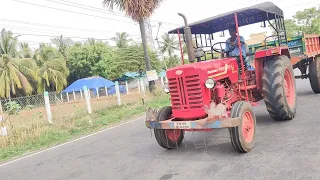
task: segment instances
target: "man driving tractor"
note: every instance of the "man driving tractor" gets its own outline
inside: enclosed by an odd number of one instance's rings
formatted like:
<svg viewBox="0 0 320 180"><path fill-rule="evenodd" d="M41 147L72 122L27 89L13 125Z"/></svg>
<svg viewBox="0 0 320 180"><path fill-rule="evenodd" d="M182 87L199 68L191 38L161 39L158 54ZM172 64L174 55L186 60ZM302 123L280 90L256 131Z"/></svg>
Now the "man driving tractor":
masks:
<svg viewBox="0 0 320 180"><path fill-rule="evenodd" d="M232 51L226 54L227 57L236 57L238 61L238 62L240 66L240 49L238 46L238 42L236 29L237 28L233 27L228 30L231 37L226 40L226 46L223 53L222 52L221 56L224 57L225 52ZM247 51L247 46L246 46L244 38L241 36L240 35L240 40L241 44L242 54L244 61L245 64L244 65L245 69L252 68L248 63L247 61L248 59L246 55Z"/></svg>

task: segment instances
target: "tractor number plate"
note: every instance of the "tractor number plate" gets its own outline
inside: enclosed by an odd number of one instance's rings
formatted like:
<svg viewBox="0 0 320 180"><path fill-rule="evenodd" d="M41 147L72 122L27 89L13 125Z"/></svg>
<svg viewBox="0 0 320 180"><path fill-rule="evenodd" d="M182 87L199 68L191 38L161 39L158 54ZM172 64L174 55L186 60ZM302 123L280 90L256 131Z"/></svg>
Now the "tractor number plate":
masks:
<svg viewBox="0 0 320 180"><path fill-rule="evenodd" d="M174 125L175 129L191 129L191 123L189 122L174 122Z"/></svg>

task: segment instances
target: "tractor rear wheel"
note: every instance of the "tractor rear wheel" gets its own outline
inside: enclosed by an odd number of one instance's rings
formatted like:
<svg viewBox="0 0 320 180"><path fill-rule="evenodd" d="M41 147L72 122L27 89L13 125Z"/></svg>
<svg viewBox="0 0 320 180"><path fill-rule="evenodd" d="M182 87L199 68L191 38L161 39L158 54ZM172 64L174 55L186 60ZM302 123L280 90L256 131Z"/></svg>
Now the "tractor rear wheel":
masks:
<svg viewBox="0 0 320 180"><path fill-rule="evenodd" d="M320 93L320 56L318 56L313 59L315 60L312 60L309 66L309 78L311 86L312 89L314 93Z"/></svg>
<svg viewBox="0 0 320 180"><path fill-rule="evenodd" d="M264 100L267 109L271 117L275 120L290 120L294 118L296 111L296 84L292 66L290 61L287 56L282 55L280 56L276 56L271 59L267 60L264 65L264 70L263 74L262 81Z"/></svg>
<svg viewBox="0 0 320 180"><path fill-rule="evenodd" d="M228 128L229 130L232 145L236 151L243 153L245 153L250 152L253 148L255 142L256 130L256 118L251 105L250 103L243 101L238 101L232 106L231 113L231 118L235 118L239 117L240 119L240 126Z"/></svg>
<svg viewBox="0 0 320 180"><path fill-rule="evenodd" d="M173 149L178 148L181 144L183 140L184 136L184 131L179 129L174 130L166 129L154 129L155 138L160 146L167 149ZM157 117L157 121L162 121L170 119L172 116L172 108L169 106L165 106L167 107L163 107L158 113Z"/></svg>

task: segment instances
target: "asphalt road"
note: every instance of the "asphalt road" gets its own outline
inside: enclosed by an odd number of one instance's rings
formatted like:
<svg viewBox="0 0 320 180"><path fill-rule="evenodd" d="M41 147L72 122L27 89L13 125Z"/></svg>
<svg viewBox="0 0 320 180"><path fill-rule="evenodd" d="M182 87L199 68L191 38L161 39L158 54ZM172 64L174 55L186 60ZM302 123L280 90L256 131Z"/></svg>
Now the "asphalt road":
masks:
<svg viewBox="0 0 320 180"><path fill-rule="evenodd" d="M192 134L187 134L187 149L183 143L180 149L172 150L166 150L158 146L155 139L150 137L150 132L144 125L144 119L141 119L59 147L9 164L0 166L0 180L7 180L136 180L161 180L186 179L190 180L203 179L219 179L223 180L240 179L320 179L320 138L320 95L315 95L311 90L308 80L297 80L298 92L298 106L296 119L285 122L276 122L270 118L263 103L255 109L257 120L257 137L255 147L250 153L240 154L234 151L227 134L227 129L217 130L212 133L194 133L197 149L195 147ZM207 150L204 145L204 137L207 143Z"/></svg>

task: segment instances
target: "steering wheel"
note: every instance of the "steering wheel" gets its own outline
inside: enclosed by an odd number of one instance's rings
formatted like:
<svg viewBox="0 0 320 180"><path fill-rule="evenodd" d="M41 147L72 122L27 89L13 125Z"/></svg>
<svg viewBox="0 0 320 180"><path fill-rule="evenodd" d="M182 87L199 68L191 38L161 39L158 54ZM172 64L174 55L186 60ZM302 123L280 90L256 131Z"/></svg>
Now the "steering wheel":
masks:
<svg viewBox="0 0 320 180"><path fill-rule="evenodd" d="M218 53L228 53L233 51L235 47L229 42L218 42L214 44L211 46L211 48L212 50ZM228 51L226 51L223 49L221 44L223 44L223 43L227 45L229 44L231 47ZM220 47L221 51L218 50L220 49L215 49L214 46L218 44L220 44Z"/></svg>

